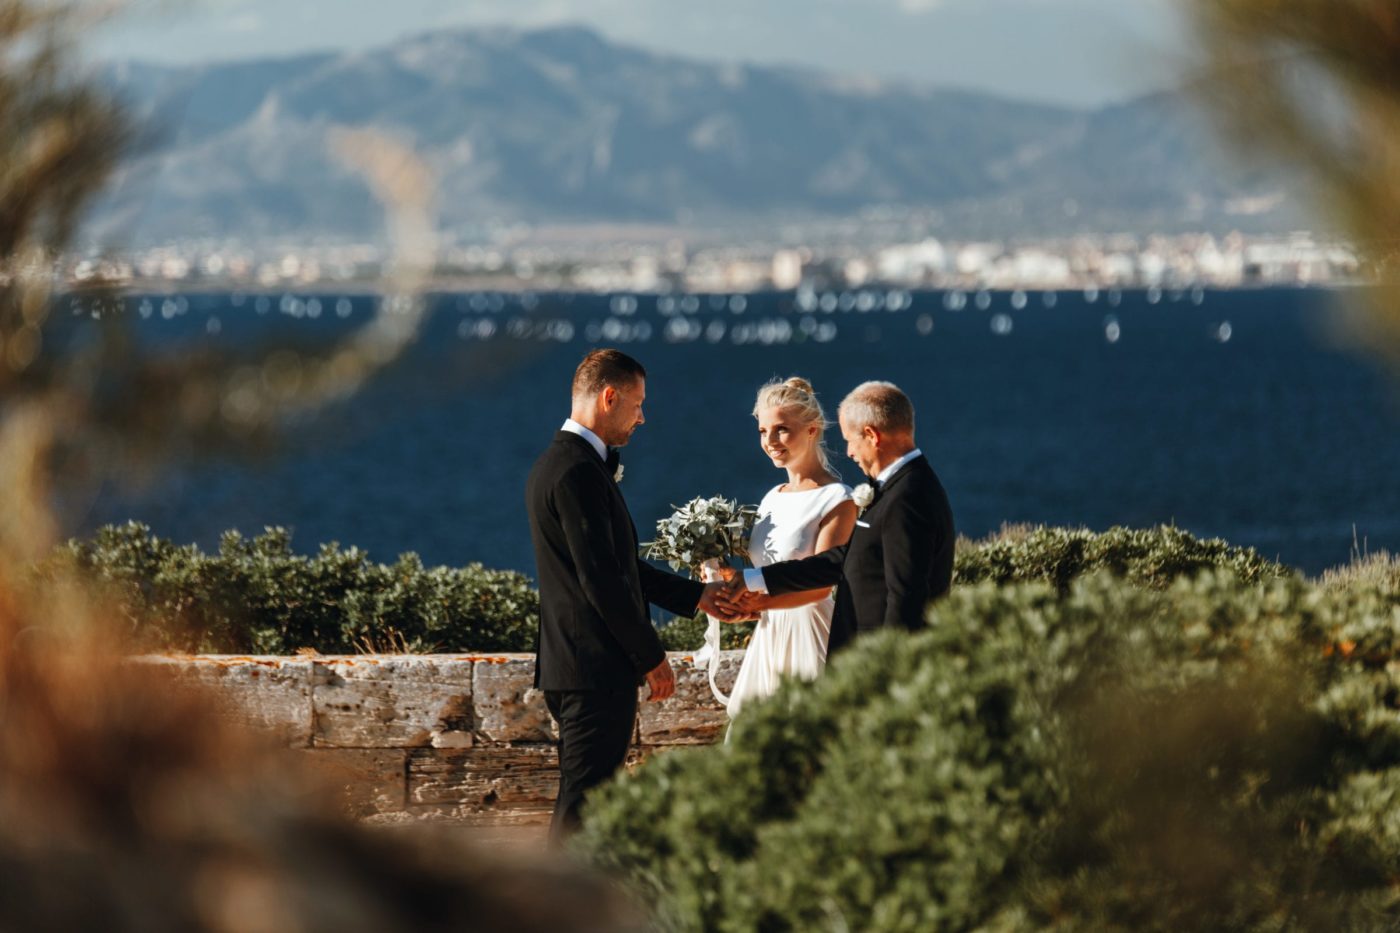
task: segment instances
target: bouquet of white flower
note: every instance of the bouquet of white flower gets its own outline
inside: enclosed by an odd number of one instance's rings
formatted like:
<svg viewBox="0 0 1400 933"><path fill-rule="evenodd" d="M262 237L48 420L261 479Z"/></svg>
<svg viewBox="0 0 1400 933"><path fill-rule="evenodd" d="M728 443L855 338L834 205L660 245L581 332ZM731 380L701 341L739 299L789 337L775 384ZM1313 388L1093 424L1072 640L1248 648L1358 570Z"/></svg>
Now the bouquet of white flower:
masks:
<svg viewBox="0 0 1400 933"><path fill-rule="evenodd" d="M709 498L696 498L680 507L669 517L658 521L656 539L643 545L644 557L666 561L673 569L689 571L696 579L705 579L707 567L716 569L731 557L737 556L747 562L750 536L757 516L757 509L718 496Z"/></svg>
<svg viewBox="0 0 1400 933"><path fill-rule="evenodd" d="M748 564L749 540L757 518L757 509L717 496L709 498L696 498L680 507L669 517L658 522L656 539L643 545L644 557L665 561L677 570L688 570L694 577L708 583L724 576L724 564L735 555ZM727 707L728 699L715 682L720 646L720 620L710 615L704 645L693 657L695 668L708 671L711 690L720 704Z"/></svg>

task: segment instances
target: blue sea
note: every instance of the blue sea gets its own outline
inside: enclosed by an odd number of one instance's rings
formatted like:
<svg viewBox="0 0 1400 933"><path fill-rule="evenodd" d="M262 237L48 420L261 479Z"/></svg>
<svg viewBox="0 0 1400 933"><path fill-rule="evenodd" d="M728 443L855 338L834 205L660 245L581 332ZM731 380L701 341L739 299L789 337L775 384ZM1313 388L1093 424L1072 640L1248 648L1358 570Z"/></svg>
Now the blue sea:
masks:
<svg viewBox="0 0 1400 933"><path fill-rule="evenodd" d="M751 410L756 389L769 378L800 374L814 383L833 416L839 399L860 381L885 378L905 388L917 407L918 442L945 483L960 532L975 538L1011 522L1087 526L1176 524L1198 535L1223 537L1313 573L1348 561L1354 547L1400 550L1400 376L1344 340L1352 293L1299 289L1196 291L1011 292L867 291L693 296L471 293L432 296L428 321L409 353L355 396L298 429L274 455L246 460L197 460L171 465L140 491L108 492L68 530L82 535L105 523L137 518L167 537L213 549L226 528L252 535L273 524L292 528L295 548L310 553L325 541L357 546L383 562L413 550L428 564L482 564L534 573L523 499L525 474L568 413L570 375L589 347L614 344L637 356L649 370L646 422L624 453L626 496L643 537L673 505L696 495L722 494L753 502L782 478L759 449ZM366 322L378 305L372 296L323 293L276 295L155 295L132 298L142 334L158 343L281 340L315 344ZM844 448L834 427L828 437L838 455ZM848 480L858 473L840 456Z"/></svg>

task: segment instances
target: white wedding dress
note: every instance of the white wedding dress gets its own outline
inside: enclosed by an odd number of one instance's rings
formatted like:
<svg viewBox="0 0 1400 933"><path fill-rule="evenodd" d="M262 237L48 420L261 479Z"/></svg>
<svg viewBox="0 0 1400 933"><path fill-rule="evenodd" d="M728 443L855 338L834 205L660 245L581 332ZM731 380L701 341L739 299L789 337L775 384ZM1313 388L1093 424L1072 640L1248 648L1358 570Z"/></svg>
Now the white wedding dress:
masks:
<svg viewBox="0 0 1400 933"><path fill-rule="evenodd" d="M816 678L824 668L834 606L832 595L817 602L795 608L766 610L758 620L728 700L728 715L733 719L745 703L773 694L784 677ZM852 498L852 489L838 482L806 491L780 492L778 486L766 494L760 504L750 543L750 559L755 567L814 555L820 523L839 504Z"/></svg>

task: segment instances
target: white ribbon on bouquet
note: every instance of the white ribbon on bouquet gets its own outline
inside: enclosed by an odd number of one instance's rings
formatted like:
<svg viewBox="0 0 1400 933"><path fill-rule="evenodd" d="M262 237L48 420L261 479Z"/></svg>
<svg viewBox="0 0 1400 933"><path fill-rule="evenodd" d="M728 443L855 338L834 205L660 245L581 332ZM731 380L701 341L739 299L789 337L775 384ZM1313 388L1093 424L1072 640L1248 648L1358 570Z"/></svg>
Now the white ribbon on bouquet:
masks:
<svg viewBox="0 0 1400 933"><path fill-rule="evenodd" d="M710 689L715 698L727 711L730 698L722 692L715 681L720 659L722 622L717 617L707 614L708 623L703 646L693 655L693 663L697 669L707 671ZM702 564L700 569L701 582L708 583L721 580L721 562L718 558L706 560Z"/></svg>

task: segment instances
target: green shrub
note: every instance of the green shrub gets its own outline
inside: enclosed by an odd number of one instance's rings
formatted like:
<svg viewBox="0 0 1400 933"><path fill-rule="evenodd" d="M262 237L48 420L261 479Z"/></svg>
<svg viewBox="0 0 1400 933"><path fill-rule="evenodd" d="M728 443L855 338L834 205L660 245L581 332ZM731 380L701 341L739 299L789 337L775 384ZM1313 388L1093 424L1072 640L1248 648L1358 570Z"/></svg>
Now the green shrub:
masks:
<svg viewBox="0 0 1400 933"><path fill-rule="evenodd" d="M1100 534L1088 530L1034 526L1006 526L1000 533L979 541L959 540L956 554L954 586L990 581L1002 584L1043 580L1063 590L1074 580L1088 573L1107 572L1146 587L1161 588L1182 577L1193 577L1205 571L1224 572L1248 582L1291 576L1293 570L1263 558L1251 549L1234 547L1219 539L1201 540L1172 525L1143 530L1116 527ZM677 619L661 629L663 643L669 650L692 651L702 646L706 623L703 614L691 619ZM750 625L726 626L723 632L723 648L745 648L754 628Z"/></svg>
<svg viewBox="0 0 1400 933"><path fill-rule="evenodd" d="M329 654L383 646L395 650L530 651L537 637L538 595L527 578L515 572L486 570L476 563L463 568L426 568L410 553L391 566L370 562L361 550L328 544L312 558L293 554L288 531L275 527L250 540L233 531L224 535L214 556L153 536L145 525L130 523L102 528L90 541L69 541L53 559L72 562L111 590L113 610L141 645L172 650L285 653L308 647ZM1147 586L1161 587L1178 577L1205 569L1224 570L1246 581L1289 575L1288 569L1218 541L1201 541L1177 529L1088 531L1038 528L959 545L956 582L1045 580L1061 588L1084 573L1105 569ZM705 618L675 619L659 629L663 644L672 651L695 651L704 642ZM723 627L723 647L744 648L753 631L752 624Z"/></svg>
<svg viewBox="0 0 1400 933"><path fill-rule="evenodd" d="M358 549L325 544L313 558L293 554L289 532L275 527L250 540L233 531L223 535L217 555L205 555L193 546L180 547L152 535L145 525L130 523L101 529L90 541L69 541L36 573L44 580L65 564L106 590L113 610L137 645L147 648L199 652L288 654L307 647L328 654L386 647L411 651L532 651L538 634L539 596L526 576L472 564L462 568L425 568L415 554L405 554L393 565L373 563Z"/></svg>
<svg viewBox="0 0 1400 933"><path fill-rule="evenodd" d="M1219 539L1199 539L1172 525L1143 530L1115 527L1099 534L1085 529L1017 526L979 542L960 541L955 560L955 583L1044 581L1063 589L1073 580L1090 572L1107 572L1147 587L1162 588L1183 577L1194 577L1206 571L1227 572L1246 583L1292 575L1291 569L1261 557L1254 549L1234 547Z"/></svg>
<svg viewBox="0 0 1400 933"><path fill-rule="evenodd" d="M1395 882L1400 872L1400 698L1392 663L1400 643L1400 610L1372 591L1328 592L1291 576L1247 583L1228 570L1154 590L1102 574L1069 583L961 586L932 609L928 631L871 635L843 654L813 683L793 682L737 719L724 746L666 753L599 791L589 803L579 849L637 889L665 928L693 930L965 930L1394 929L1400 918Z"/></svg>
<svg viewBox="0 0 1400 933"><path fill-rule="evenodd" d="M1339 589L1353 588L1359 586L1372 588L1390 596L1394 600L1400 601L1400 555L1393 555L1385 551L1366 554L1355 554L1349 564L1325 571L1320 580L1324 587Z"/></svg>
<svg viewBox="0 0 1400 933"><path fill-rule="evenodd" d="M199 652L287 654L307 648L328 654L370 650L411 651L534 651L538 631L539 597L530 580L517 572L487 570L477 563L462 568L424 567L417 555L405 554L394 565L373 564L361 550L326 543L313 558L293 554L289 531L272 527L253 539L228 531L213 555L154 536L146 525L131 522L98 530L90 540L69 540L36 573L41 580L52 578L61 565L75 569L105 589L114 613L135 643L147 649ZM677 619L660 627L661 640L668 650L693 651L701 646L707 619L702 615ZM723 648L744 648L754 626L725 625Z"/></svg>

